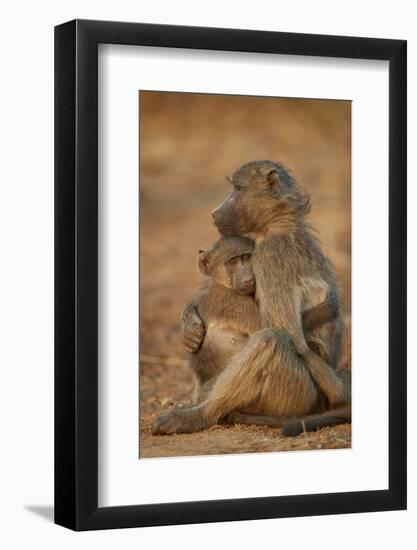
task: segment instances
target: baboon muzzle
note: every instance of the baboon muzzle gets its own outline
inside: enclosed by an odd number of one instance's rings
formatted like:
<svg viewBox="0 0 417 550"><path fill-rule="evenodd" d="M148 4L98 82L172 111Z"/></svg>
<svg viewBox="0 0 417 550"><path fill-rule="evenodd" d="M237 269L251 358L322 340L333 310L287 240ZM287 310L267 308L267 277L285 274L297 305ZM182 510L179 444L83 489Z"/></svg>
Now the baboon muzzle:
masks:
<svg viewBox="0 0 417 550"><path fill-rule="evenodd" d="M218 207L211 212L214 224L217 228L220 233L225 236L231 236L239 234L239 229L237 226L237 218L235 210L231 204L228 204L229 200L228 199Z"/></svg>

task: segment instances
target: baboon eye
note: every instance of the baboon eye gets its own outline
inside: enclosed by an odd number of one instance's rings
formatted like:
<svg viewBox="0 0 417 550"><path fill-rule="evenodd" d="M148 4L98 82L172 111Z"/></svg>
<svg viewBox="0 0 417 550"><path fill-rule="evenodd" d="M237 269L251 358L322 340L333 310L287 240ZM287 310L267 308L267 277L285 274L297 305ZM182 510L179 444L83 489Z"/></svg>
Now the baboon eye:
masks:
<svg viewBox="0 0 417 550"><path fill-rule="evenodd" d="M234 258L229 259L227 263L230 265L233 265L237 263L238 259L238 257L234 257Z"/></svg>
<svg viewBox="0 0 417 550"><path fill-rule="evenodd" d="M240 191L242 188L242 184L237 181L236 182L232 182L236 191Z"/></svg>

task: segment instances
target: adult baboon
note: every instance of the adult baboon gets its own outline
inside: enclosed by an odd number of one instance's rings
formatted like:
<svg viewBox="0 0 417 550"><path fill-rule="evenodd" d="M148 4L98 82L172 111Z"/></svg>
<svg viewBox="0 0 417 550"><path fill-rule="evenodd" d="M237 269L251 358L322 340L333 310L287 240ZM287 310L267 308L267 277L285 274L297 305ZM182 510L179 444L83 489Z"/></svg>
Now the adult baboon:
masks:
<svg viewBox="0 0 417 550"><path fill-rule="evenodd" d="M312 330L308 346L302 324L302 311L318 305L317 295L325 292L338 293L335 278L329 261L322 252L306 220L310 207L309 199L299 188L289 173L281 164L270 161L253 161L242 166L232 176L233 190L224 203L212 212L214 223L223 236L245 235L255 239L256 247L252 257L252 265L256 281L256 299L259 305L262 328L254 333L221 373L203 401L194 407L173 411L156 419L153 433L193 432L208 427L233 412L278 417L284 422L350 403L350 393L341 379L334 370L341 353L343 338L343 324L340 314L332 321Z"/></svg>

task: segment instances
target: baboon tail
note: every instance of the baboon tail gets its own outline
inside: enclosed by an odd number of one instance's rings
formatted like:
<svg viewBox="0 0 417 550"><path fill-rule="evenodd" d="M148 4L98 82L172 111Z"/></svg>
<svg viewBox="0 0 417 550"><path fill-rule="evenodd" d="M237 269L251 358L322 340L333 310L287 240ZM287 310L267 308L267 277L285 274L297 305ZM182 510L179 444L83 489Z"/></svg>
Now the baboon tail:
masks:
<svg viewBox="0 0 417 550"><path fill-rule="evenodd" d="M351 422L351 406L347 406L343 408L331 410L324 413L305 417L285 424L282 429L282 435L287 436L296 436L304 432L312 432L325 427L329 427Z"/></svg>

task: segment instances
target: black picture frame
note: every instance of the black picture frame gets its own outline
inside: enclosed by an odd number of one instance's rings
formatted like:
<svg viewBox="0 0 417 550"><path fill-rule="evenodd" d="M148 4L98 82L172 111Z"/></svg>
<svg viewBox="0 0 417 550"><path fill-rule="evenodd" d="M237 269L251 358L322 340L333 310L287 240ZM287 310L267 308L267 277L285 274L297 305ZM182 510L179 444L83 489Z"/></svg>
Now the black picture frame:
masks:
<svg viewBox="0 0 417 550"><path fill-rule="evenodd" d="M332 514L406 509L406 40L396 40L210 28L205 28L97 21L74 20L55 27L55 523L76 530L85 530ZM329 57L382 60L389 60L389 488L385 490L192 502L110 507L98 507L98 313L98 45L103 43Z"/></svg>

